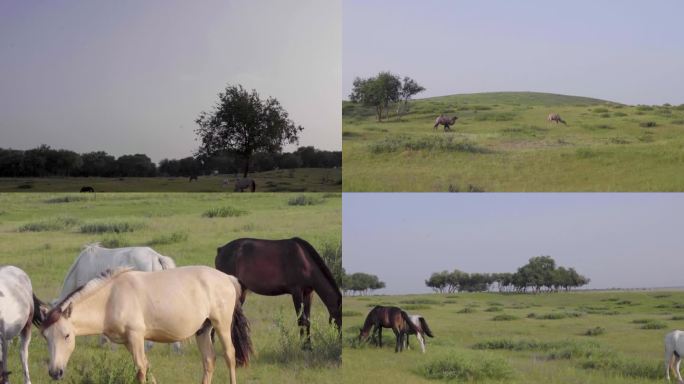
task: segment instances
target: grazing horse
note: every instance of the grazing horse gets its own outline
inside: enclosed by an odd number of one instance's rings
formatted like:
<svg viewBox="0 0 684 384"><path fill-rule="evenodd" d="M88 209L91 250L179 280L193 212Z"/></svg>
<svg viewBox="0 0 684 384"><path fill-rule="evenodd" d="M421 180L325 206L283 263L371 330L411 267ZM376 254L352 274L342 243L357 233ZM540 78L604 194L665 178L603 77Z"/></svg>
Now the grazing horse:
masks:
<svg viewBox="0 0 684 384"><path fill-rule="evenodd" d="M245 189L249 188L251 192L255 192L256 188L256 184L254 180L250 178L244 178L240 179L236 179L234 187L234 191L237 192L244 192Z"/></svg>
<svg viewBox="0 0 684 384"><path fill-rule="evenodd" d="M676 330L665 335L665 363L666 377L669 383L670 377L670 371L671 369L677 378L679 384L683 384L684 382L680 373L681 354L684 354L684 331Z"/></svg>
<svg viewBox="0 0 684 384"><path fill-rule="evenodd" d="M421 347L422 353L425 353L425 336L434 337L424 317L420 315L410 315L409 317L411 322L415 326L416 332L413 331L407 327L405 330L406 332L406 347L409 348L409 337L411 334L415 334L419 342Z"/></svg>
<svg viewBox="0 0 684 384"><path fill-rule="evenodd" d="M107 248L103 247L97 242L83 247L81 252L70 268L64 280L60 296L53 303L64 300L69 294L106 271L122 267L128 267L138 271L157 271L175 268L175 263L173 259L158 253L149 247ZM180 352L180 343L174 343L173 347L176 352ZM101 344L105 343L106 339L102 337ZM151 343L147 343L147 347L151 348Z"/></svg>
<svg viewBox="0 0 684 384"><path fill-rule="evenodd" d="M409 331L417 334L418 330L404 311L397 307L392 306L388 307L380 306L376 306L368 313L363 326L360 330L359 336L359 340L363 341L368 339L372 328L372 335L378 334L378 338L379 346L382 347L382 328L391 328L396 336L396 341L395 352L399 352L403 350L404 344L404 339Z"/></svg>
<svg viewBox="0 0 684 384"><path fill-rule="evenodd" d="M95 191L93 187L91 186L82 186L80 190L81 193L87 192L94 193Z"/></svg>
<svg viewBox="0 0 684 384"><path fill-rule="evenodd" d="M192 182L194 179L194 181L198 181L198 176L196 175L191 175L189 178L189 182Z"/></svg>
<svg viewBox="0 0 684 384"><path fill-rule="evenodd" d="M555 113L552 113L548 115L547 120L550 122L555 122L557 125L559 122L565 124L563 125L567 125L566 121L565 121L561 118L559 114Z"/></svg>
<svg viewBox="0 0 684 384"><path fill-rule="evenodd" d="M8 349L10 341L18 335L20 336L20 358L23 370L25 384L31 384L28 365L28 350L31 337L31 324L40 322L42 310L47 308L33 293L31 281L25 272L15 266L0 266L0 343L1 347L0 360L0 384L9 383L8 377L11 372L7 372Z"/></svg>
<svg viewBox="0 0 684 384"><path fill-rule="evenodd" d="M236 384L236 365L248 365L251 348L248 324L238 299L241 289L237 279L207 266L190 266L154 272L142 272L124 268L108 271L72 293L48 312L41 326L41 333L47 341L49 354L48 370L52 379L61 379L71 354L75 348L75 336L104 334L114 342L124 344L132 355L137 370L137 380L144 384L149 366L145 353L144 343L146 339L165 343L183 340L195 334L202 357L204 372L202 384L211 383L215 362L215 353L210 335L211 328L215 329L223 345L223 356L230 372L230 383Z"/></svg>
<svg viewBox="0 0 684 384"><path fill-rule="evenodd" d="M295 309L297 313L301 337L305 327L307 338L310 333L310 312L313 293L315 291L326 306L330 316L329 321L334 321L338 329L341 330L342 320L342 294L332 274L318 252L306 241L296 237L291 239L277 240L266 240L245 238L232 241L217 249L215 265L218 270L237 277L243 289L240 301L244 303L247 289L260 295L273 296L285 294L292 295Z"/></svg>
<svg viewBox="0 0 684 384"><path fill-rule="evenodd" d="M451 130L450 126L455 124L455 123L458 118L457 116L453 116L452 118L449 118L443 115L440 115L440 116L436 118L435 123L433 127L433 131L437 129L439 125L443 125L444 127L444 131Z"/></svg>

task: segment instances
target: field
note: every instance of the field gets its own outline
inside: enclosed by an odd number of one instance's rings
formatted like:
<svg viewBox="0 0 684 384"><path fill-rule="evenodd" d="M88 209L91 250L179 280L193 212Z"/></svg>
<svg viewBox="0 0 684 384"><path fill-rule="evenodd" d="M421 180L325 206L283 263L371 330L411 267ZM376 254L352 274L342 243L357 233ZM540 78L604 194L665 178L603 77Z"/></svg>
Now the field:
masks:
<svg viewBox="0 0 684 384"><path fill-rule="evenodd" d="M348 191L433 191L437 192L506 191L684 191L684 106L629 106L596 99L539 93L484 93L438 97L410 102L410 112L398 120L392 111L388 120L377 123L373 109L343 101L343 190ZM433 131L434 120L441 114L459 116L452 132ZM546 117L553 112L559 113L568 125L547 122Z"/></svg>
<svg viewBox="0 0 684 384"><path fill-rule="evenodd" d="M215 176L200 176L197 181L189 182L189 179L184 177L114 178L89 177L49 178L0 178L0 192L78 192L82 186L92 186L98 192L232 192L234 187L235 175L219 175ZM341 192L341 169L313 168L290 169L253 173L248 176L256 181L256 192ZM224 188L223 183L226 178L229 183Z"/></svg>
<svg viewBox="0 0 684 384"><path fill-rule="evenodd" d="M173 257L179 266L201 264L213 266L216 248L234 239L243 237L276 238L303 237L322 253L338 252L341 238L341 194L271 194L99 193L95 196L78 194L0 193L0 264L13 264L25 270L31 277L36 294L45 301L57 297L66 272L84 244L99 241L108 246L149 245L161 253ZM249 294L244 308L251 325L255 355L250 367L237 369L240 383L298 383L303 382L338 383L340 348L334 328L327 326L328 313L315 295L313 306L313 351L301 350L292 302L290 296L266 297ZM79 337L65 376L66 383L129 383L134 377L133 365L129 354L122 345L113 350L99 347L97 337ZM200 356L193 338L184 343L182 355L175 354L168 345L156 344L148 354L152 373L159 383L185 383L200 382L202 373ZM34 327L30 353L32 383L37 384L50 382L45 362L48 356L46 343ZM22 381L16 341L10 348L9 368L14 382ZM226 367L222 360L218 360L214 380L220 383L228 382Z"/></svg>
<svg viewBox="0 0 684 384"><path fill-rule="evenodd" d="M453 382L500 383L654 383L664 382L663 341L666 332L684 326L684 292L636 291L605 291L530 295L479 293L391 296L345 297L344 336L345 340L343 372L344 382L395 382L418 383ZM400 306L409 312L424 315L436 338L428 338L426 355L421 353L415 337L411 337L411 349L398 354L394 353L394 337L390 329L383 332L384 348L356 343L355 339L369 309L375 304Z"/></svg>

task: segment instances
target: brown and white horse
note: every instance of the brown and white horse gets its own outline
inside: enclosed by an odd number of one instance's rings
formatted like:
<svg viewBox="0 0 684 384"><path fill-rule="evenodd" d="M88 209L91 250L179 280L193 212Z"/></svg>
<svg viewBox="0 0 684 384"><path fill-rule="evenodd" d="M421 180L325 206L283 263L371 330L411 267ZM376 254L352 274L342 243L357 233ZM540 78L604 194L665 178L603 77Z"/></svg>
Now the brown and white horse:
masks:
<svg viewBox="0 0 684 384"><path fill-rule="evenodd" d="M411 321L406 312L397 307L391 306L376 306L368 313L363 326L360 330L359 337L360 342L368 339L371 334L378 333L378 342L380 347L382 347L382 328L389 328L393 330L396 340L395 352L403 351L405 338L408 332L412 332L417 333L418 331Z"/></svg>
<svg viewBox="0 0 684 384"><path fill-rule="evenodd" d="M248 365L251 349L249 328L238 298L241 293L240 285L234 277L205 266L191 266L153 272L140 272L126 268L109 271L73 292L48 312L41 326L41 332L47 341L50 358L48 367L50 376L54 379L61 379L73 349L75 349L75 336L105 334L112 342L125 344L131 354L138 370L136 379L144 384L149 366L144 347L144 340L169 343L182 340L195 335L203 360L204 372L202 384L211 383L215 362L215 354L209 331L213 327L217 332L224 348L224 357L230 372L230 384L236 384L236 365Z"/></svg>
<svg viewBox="0 0 684 384"><path fill-rule="evenodd" d="M409 318L415 327L415 331L410 329L409 327L406 327L406 343L407 349L409 346L409 337L411 334L415 334L418 340L421 347L422 353L425 353L425 336L434 337L434 336L428 325L426 319L421 315L409 315Z"/></svg>

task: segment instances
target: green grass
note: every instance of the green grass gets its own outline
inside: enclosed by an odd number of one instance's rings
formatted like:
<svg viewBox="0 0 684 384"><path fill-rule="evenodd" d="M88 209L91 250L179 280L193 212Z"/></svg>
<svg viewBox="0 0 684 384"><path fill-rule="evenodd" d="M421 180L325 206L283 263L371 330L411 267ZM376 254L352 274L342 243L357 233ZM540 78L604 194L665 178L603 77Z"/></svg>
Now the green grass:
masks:
<svg viewBox="0 0 684 384"><path fill-rule="evenodd" d="M56 199L68 201L53 201L56 203L74 201L78 199L96 199L100 192L233 192L235 175L218 175L216 176L200 176L197 181L189 182L187 177L163 177L141 178L136 177L118 178L86 177L50 178L0 178L0 192L79 192L82 186L91 186L95 189L97 197L87 192L76 196L61 196ZM298 169L286 169L252 173L248 176L256 181L256 192L335 192L341 190L342 178L341 168L330 169L320 168L302 168ZM225 179L229 180L227 186L222 185Z"/></svg>
<svg viewBox="0 0 684 384"><path fill-rule="evenodd" d="M445 192L450 190L467 191L469 184L487 192L517 191L684 191L684 135L681 124L684 120L684 110L676 107L627 106L596 99L540 93L501 92L445 96L416 100L410 103L410 112L399 120L394 116L380 123L376 121L372 110L343 101L343 160L345 165L343 189L347 191L428 191ZM442 113L459 117L451 132L433 131L434 118ZM550 112L558 112L569 125L549 123L545 119Z"/></svg>
<svg viewBox="0 0 684 384"><path fill-rule="evenodd" d="M663 338L667 332L681 327L670 310L671 302L682 302L684 295L682 291L652 293L642 292L597 291L530 295L483 293L405 295L401 296L388 295L365 297L345 297L345 311L364 314L345 317L343 379L345 383L368 382L402 382L423 384L439 382L508 383L582 383L631 384L661 383L664 378L663 361ZM459 314L454 305L433 305L418 312L426 318L436 338L427 338L427 352L423 354L411 338L411 349L398 354L394 354L394 337L390 329L383 332L384 347L354 346L353 341L369 309L367 302L392 302L401 307L406 303L442 302L448 297L462 303L461 307L470 309L468 314ZM512 321L492 321L495 314L486 310L494 307L503 307L506 315L517 317ZM498 361L497 366L507 372L505 376L487 375L486 361ZM653 320L667 324L663 329L640 329L643 320ZM527 318L531 306L537 314L534 318ZM668 303L668 309L657 307L664 302ZM589 311L618 313L609 315ZM628 302L633 305L618 304Z"/></svg>
<svg viewBox="0 0 684 384"><path fill-rule="evenodd" d="M237 217L242 216L248 213L247 211L228 206L224 207L214 208L208 210L203 213L201 217L214 218Z"/></svg>
<svg viewBox="0 0 684 384"><path fill-rule="evenodd" d="M97 197L62 204L45 202L67 196L41 193L0 193L0 206L3 213L0 222L0 264L12 264L24 269L31 278L35 292L41 299L49 301L58 295L66 272L84 244L100 241L108 245L130 246L151 244L156 251L174 258L178 265L213 265L217 247L240 237L279 239L297 236L304 238L321 252L336 252L341 239L341 199L339 195L323 198L322 194L308 195L321 199L322 203L305 209L287 204L287 200L301 194L284 194L124 193L98 193ZM328 325L328 313L315 294L312 306L312 350L301 350L291 296L266 297L249 293L244 308L251 325L251 334L256 354L249 368L238 368L238 380L242 383L340 383L339 359L340 347L335 334ZM99 347L97 337L78 337L76 349L69 364L64 381L68 383L112 383L121 384L134 382L132 359L124 346L118 346L113 350ZM195 383L201 381L202 366L199 352L193 338L183 342L183 353L177 356L168 345L156 344L148 354L152 372L158 383ZM51 384L45 364L48 354L46 344L34 326L30 352L30 368L33 384ZM203 219L202 213L214 207L233 206L249 211L248 215L219 219ZM21 382L21 368L18 356L18 341L10 345L8 370L13 371L13 381ZM42 222L63 222L68 219L74 221L67 225L60 225L48 232L17 231L23 227ZM213 382L228 383L227 370L223 361L218 358ZM122 223L145 223L134 231L117 233L102 230L119 227ZM94 230L80 231L85 224Z"/></svg>

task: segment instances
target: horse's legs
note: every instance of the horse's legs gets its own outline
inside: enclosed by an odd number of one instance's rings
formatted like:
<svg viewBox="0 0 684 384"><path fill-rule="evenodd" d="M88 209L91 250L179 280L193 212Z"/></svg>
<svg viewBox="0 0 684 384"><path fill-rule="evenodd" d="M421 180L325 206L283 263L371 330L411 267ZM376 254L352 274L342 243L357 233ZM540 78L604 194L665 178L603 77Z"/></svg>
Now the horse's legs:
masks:
<svg viewBox="0 0 684 384"><path fill-rule="evenodd" d="M3 326L4 322L0 319L0 335L0 347L1 345L0 354L0 383L5 383L9 372L7 372L8 345L8 341L5 336Z"/></svg>
<svg viewBox="0 0 684 384"><path fill-rule="evenodd" d="M303 314L305 326L306 327L307 343L310 339L310 316L311 304L313 295L313 291L309 291L304 293L303 302Z"/></svg>
<svg viewBox="0 0 684 384"><path fill-rule="evenodd" d="M211 338L211 332L208 328L196 335L196 339L198 347L202 355L202 359L204 369L204 373L203 377L202 384L211 384L213 373L215 367L215 363L216 355L213 346Z"/></svg>
<svg viewBox="0 0 684 384"><path fill-rule="evenodd" d="M298 318L298 324L300 328L300 338L303 337L305 324L303 307L304 295L302 291L297 289L292 292L293 302Z"/></svg>
<svg viewBox="0 0 684 384"><path fill-rule="evenodd" d="M683 382L682 377L680 371L680 369L681 357L677 356L679 357L676 357L676 361L675 365L676 375L678 379L678 382L681 383Z"/></svg>
<svg viewBox="0 0 684 384"><path fill-rule="evenodd" d="M223 345L224 353L224 358L230 372L230 384L237 384L236 375L236 357L235 350L234 346L232 342L230 322L221 322L216 324L212 324L215 328Z"/></svg>
<svg viewBox="0 0 684 384"><path fill-rule="evenodd" d="M418 332L417 334L416 332L416 336L420 344L422 352L425 353L425 343L424 338L421 333L422 332Z"/></svg>
<svg viewBox="0 0 684 384"><path fill-rule="evenodd" d="M403 348L403 341L402 332L400 331L395 327L392 328L396 338L395 353L400 352Z"/></svg>
<svg viewBox="0 0 684 384"><path fill-rule="evenodd" d="M379 347L382 348L382 327L380 324L378 327L378 337Z"/></svg>
<svg viewBox="0 0 684 384"><path fill-rule="evenodd" d="M22 330L20 334L20 358L23 370L25 384L30 384L31 382L29 373L28 362L29 344L31 340L31 321L30 319Z"/></svg>
<svg viewBox="0 0 684 384"><path fill-rule="evenodd" d="M145 384L147 372L149 368L149 363L145 354L145 341L143 335L130 334L126 343L126 347L132 355L135 364L138 369L137 375L136 375L138 382ZM153 383L157 384L154 377L150 375Z"/></svg>

